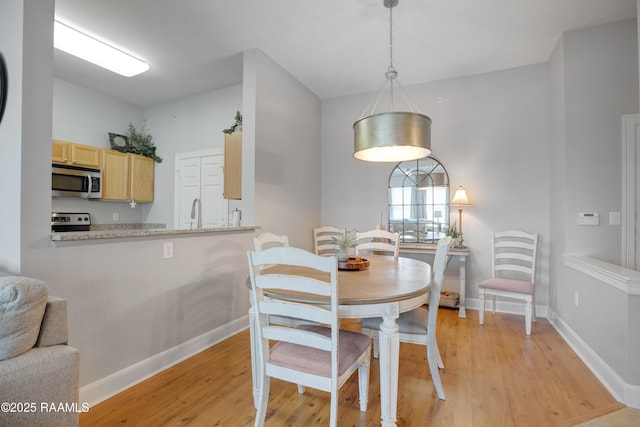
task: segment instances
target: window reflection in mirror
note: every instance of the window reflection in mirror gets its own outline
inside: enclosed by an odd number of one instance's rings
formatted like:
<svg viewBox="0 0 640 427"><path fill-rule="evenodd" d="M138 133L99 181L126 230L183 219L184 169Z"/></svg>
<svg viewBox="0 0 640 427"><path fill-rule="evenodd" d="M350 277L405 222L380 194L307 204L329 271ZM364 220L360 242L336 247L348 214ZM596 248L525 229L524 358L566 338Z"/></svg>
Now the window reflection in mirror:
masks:
<svg viewBox="0 0 640 427"><path fill-rule="evenodd" d="M421 159L403 162L399 163L390 174L388 191L389 217L388 229L393 232L399 232L403 243L433 243L444 237L449 225L449 178L445 168L437 159L430 156Z"/></svg>

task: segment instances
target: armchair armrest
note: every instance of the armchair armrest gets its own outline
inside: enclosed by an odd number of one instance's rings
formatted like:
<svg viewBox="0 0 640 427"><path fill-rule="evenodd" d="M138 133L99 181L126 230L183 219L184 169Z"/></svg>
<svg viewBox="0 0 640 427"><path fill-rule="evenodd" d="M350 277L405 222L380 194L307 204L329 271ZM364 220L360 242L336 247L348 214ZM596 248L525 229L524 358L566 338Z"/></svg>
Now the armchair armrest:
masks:
<svg viewBox="0 0 640 427"><path fill-rule="evenodd" d="M61 298L49 296L47 302L44 315L42 322L38 339L34 347L47 347L60 344L66 344L68 340L67 311L67 301Z"/></svg>

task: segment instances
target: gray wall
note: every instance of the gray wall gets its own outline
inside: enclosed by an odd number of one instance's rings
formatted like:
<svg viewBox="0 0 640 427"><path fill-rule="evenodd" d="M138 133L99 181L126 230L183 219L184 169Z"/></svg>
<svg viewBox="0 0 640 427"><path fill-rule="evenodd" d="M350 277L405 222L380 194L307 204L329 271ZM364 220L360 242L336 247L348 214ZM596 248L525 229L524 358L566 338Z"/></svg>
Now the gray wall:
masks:
<svg viewBox="0 0 640 427"><path fill-rule="evenodd" d="M625 20L619 22L568 32L561 38L550 60L552 95L551 119L553 124L552 176L554 184L551 188L551 219L554 232L554 249L551 260L554 273L552 308L554 321L569 329L626 383L638 385L640 381L636 366L640 351L637 328L633 325L632 297L591 277L568 268L564 265L562 254L584 254L621 266L621 226L608 224L608 212L622 210L621 177L622 115L638 112L638 52L636 20ZM589 227L577 225L578 212L599 212L601 225ZM579 305L574 304L574 295L579 294Z"/></svg>
<svg viewBox="0 0 640 427"><path fill-rule="evenodd" d="M242 85L203 93L144 108L147 127L153 135L159 154L163 159L162 163L156 165L156 174L154 203L145 207L148 213L142 222L165 223L169 229L174 227L174 198L175 154L208 149L224 149L224 135L222 131L231 125L237 111L242 111ZM246 214L242 225L254 224L250 219L253 215L253 201L244 200L239 202L234 201L229 204L229 209L241 208ZM253 186L253 180L244 179L246 189Z"/></svg>
<svg viewBox="0 0 640 427"><path fill-rule="evenodd" d="M550 163L548 75L548 64L537 64L531 66L407 87L408 95L432 121L432 155L442 162L449 174L452 190L463 184L474 205L463 210L463 228L466 244L471 250L467 271L467 296L477 297L476 282L490 275L490 233L495 230L515 228L540 234L539 291L536 296L537 304L547 306L549 281L549 177ZM374 94L366 94L323 101L322 125L322 223L364 230L375 228L380 211L387 220L387 196L388 178L395 164L380 164L363 162L353 159L353 123ZM451 263L447 271L447 287L456 281L457 264ZM441 96L443 103L436 102Z"/></svg>
<svg viewBox="0 0 640 427"><path fill-rule="evenodd" d="M248 53L256 67L255 86L256 117L255 126L256 222L263 230L281 234L288 234L291 245L311 250L313 246L312 229L320 224L320 190L321 186L319 158L320 154L320 101L313 93L262 52L255 50Z"/></svg>
<svg viewBox="0 0 640 427"><path fill-rule="evenodd" d="M53 58L52 45L53 21L53 1L31 2L19 0L0 4L0 48L8 68L8 100L0 131L0 178L3 183L0 187L0 197L3 205L0 211L0 267L11 271L31 272L34 264L28 255L47 245L47 239L43 239L43 234L50 232L50 197L45 195L50 192L51 132Z"/></svg>

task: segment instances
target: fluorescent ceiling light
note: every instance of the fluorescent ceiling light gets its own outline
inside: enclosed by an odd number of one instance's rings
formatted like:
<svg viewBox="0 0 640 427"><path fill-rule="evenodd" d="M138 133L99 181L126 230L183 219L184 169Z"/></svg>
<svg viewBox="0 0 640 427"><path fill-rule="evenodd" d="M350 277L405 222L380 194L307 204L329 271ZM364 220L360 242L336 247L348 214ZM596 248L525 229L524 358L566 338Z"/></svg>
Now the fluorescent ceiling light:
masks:
<svg viewBox="0 0 640 427"><path fill-rule="evenodd" d="M55 20L54 31L54 47L58 49L80 58L116 73L127 77L131 77L149 70L149 65L144 62L109 45Z"/></svg>

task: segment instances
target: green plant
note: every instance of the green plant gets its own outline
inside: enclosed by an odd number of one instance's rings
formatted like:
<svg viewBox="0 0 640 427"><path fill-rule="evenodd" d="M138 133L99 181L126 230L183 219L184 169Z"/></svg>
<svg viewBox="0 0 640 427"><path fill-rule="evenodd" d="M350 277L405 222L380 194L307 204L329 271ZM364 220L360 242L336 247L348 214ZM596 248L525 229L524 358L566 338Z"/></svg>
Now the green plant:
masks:
<svg viewBox="0 0 640 427"><path fill-rule="evenodd" d="M460 233L461 234L457 229L456 223L454 221L449 228L445 231L445 235L451 237L455 239L456 238L460 237Z"/></svg>
<svg viewBox="0 0 640 427"><path fill-rule="evenodd" d="M157 163L161 163L162 159L156 153L157 148L153 142L153 137L145 128L146 123L143 124L139 131L130 121L128 129L129 144L125 150L127 152L138 154L151 158Z"/></svg>
<svg viewBox="0 0 640 427"><path fill-rule="evenodd" d="M344 250L345 250L351 247L355 247L357 244L357 239L355 233L347 231L345 234L337 237L333 235L332 240L333 244Z"/></svg>
<svg viewBox="0 0 640 427"><path fill-rule="evenodd" d="M237 127L242 127L242 115L239 110L238 112L237 110L235 117L235 121L233 125L229 128L223 130L223 133L227 134L231 134L235 131Z"/></svg>

